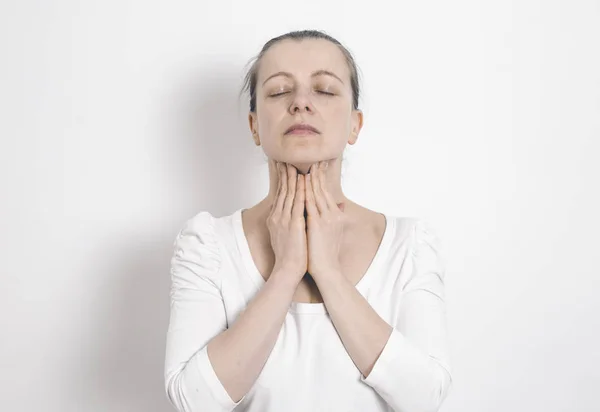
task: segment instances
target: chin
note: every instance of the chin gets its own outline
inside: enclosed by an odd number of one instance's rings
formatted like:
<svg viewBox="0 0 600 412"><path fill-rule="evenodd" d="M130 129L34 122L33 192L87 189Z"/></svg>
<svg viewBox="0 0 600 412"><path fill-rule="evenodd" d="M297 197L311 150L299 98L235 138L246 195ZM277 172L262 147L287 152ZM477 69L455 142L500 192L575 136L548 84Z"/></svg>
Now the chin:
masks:
<svg viewBox="0 0 600 412"><path fill-rule="evenodd" d="M311 166L319 162L321 160L316 160L309 162L305 163L295 162L290 162L298 171L299 174L305 175L308 173Z"/></svg>

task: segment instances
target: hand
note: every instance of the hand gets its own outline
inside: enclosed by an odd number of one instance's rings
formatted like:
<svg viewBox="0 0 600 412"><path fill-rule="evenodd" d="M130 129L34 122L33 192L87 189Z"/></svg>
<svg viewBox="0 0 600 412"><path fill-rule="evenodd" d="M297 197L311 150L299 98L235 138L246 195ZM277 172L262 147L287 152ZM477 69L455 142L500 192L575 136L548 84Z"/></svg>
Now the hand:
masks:
<svg viewBox="0 0 600 412"><path fill-rule="evenodd" d="M294 166L285 163L275 162L278 173L278 190L266 222L270 234L271 244L276 258L273 272L280 270L290 274L298 283L306 273L308 266L306 224L304 216L305 190L305 180L303 175L299 174Z"/></svg>
<svg viewBox="0 0 600 412"><path fill-rule="evenodd" d="M336 204L331 194L327 191L325 181L325 168L326 162L320 162L310 167L310 171L306 176L306 187L307 233L308 257L308 271L317 281L319 276L334 271L341 271L341 266L339 258L339 253L341 248L343 233L348 218L344 213L344 203Z"/></svg>

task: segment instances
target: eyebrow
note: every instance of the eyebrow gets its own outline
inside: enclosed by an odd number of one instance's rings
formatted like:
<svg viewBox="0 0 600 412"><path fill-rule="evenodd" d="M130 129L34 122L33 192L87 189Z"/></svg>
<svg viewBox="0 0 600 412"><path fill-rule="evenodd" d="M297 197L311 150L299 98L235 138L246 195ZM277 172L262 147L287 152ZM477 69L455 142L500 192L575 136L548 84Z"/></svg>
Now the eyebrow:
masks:
<svg viewBox="0 0 600 412"><path fill-rule="evenodd" d="M323 69L315 71L311 75L311 77L315 77L321 75L327 75L335 78L341 82L343 84L345 83L334 73L328 70ZM270 75L263 83L263 86L269 80L274 77L279 76L284 76L289 78L293 78L294 77L291 73L282 71Z"/></svg>

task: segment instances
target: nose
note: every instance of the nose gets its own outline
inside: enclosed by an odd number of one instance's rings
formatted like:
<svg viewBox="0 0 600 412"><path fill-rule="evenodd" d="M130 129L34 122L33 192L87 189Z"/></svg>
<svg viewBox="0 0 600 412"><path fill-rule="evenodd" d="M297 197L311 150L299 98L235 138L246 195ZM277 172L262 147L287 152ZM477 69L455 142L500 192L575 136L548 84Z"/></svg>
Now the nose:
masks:
<svg viewBox="0 0 600 412"><path fill-rule="evenodd" d="M302 111L313 112L314 110L312 103L309 97L309 94L302 91L299 91L295 93L289 109L292 115Z"/></svg>

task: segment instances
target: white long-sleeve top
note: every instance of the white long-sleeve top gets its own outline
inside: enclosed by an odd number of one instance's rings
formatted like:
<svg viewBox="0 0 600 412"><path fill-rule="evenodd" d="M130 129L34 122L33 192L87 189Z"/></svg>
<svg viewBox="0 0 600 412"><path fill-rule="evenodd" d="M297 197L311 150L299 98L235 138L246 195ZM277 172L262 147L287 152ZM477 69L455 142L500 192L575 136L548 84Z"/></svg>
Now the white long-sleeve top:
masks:
<svg viewBox="0 0 600 412"><path fill-rule="evenodd" d="M445 265L440 240L426 221L411 217L396 217L385 214L386 228L377 252L368 269L356 287L380 316L394 329L368 376L364 377L349 356L329 316L324 303L291 303L274 347L254 385L239 402L234 402L217 376L207 354L207 343L231 324L265 283L253 260L242 226L242 208L229 215L218 218L203 210L187 220L176 237L171 265L170 318L167 334L164 377L167 398L179 412L226 412L233 411L256 412L367 412L389 411L404 412L436 412L448 393L452 380L449 355L444 292Z"/></svg>

